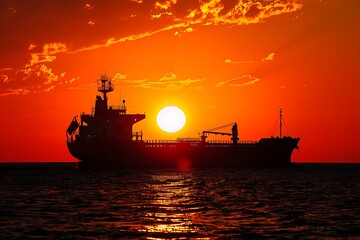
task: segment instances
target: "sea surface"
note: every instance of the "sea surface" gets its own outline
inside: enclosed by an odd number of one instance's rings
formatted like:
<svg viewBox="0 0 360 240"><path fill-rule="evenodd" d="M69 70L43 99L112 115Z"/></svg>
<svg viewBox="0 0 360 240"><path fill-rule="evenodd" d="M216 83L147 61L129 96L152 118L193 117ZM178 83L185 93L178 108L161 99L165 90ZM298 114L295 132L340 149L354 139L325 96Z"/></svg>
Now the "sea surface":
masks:
<svg viewBox="0 0 360 240"><path fill-rule="evenodd" d="M360 239L360 164L311 164L302 168L286 169L198 169L183 171L173 169L123 170L94 171L78 169L60 164L35 166L30 164L11 166L0 164L0 239L27 239L32 238L55 239L217 239L303 239L311 238L319 239Z"/></svg>

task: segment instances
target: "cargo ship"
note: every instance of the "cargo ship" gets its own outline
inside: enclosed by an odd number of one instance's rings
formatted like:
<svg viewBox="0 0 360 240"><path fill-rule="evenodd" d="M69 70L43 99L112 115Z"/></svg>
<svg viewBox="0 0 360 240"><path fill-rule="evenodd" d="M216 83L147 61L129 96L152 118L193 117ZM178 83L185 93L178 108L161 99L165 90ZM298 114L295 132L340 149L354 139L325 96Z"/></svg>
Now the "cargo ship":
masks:
<svg viewBox="0 0 360 240"><path fill-rule="evenodd" d="M300 139L282 135L282 112L280 108L280 134L276 137L262 138L257 141L243 141L239 140L236 122L232 126L231 133L213 131L203 131L198 138L179 138L175 140L144 140L142 131L133 133L133 125L145 119L145 114L128 114L124 99L120 106L109 106L107 94L114 90L114 85L108 76L102 75L98 81L98 90L101 94L96 96L95 107L91 113L81 113L78 121L78 115L74 117L66 131L67 146L72 156L79 160L79 168L156 168L230 168L253 167L289 167L294 165L291 161L291 156L294 149L298 149L298 143ZM229 141L210 141L206 138L212 134L229 135Z"/></svg>

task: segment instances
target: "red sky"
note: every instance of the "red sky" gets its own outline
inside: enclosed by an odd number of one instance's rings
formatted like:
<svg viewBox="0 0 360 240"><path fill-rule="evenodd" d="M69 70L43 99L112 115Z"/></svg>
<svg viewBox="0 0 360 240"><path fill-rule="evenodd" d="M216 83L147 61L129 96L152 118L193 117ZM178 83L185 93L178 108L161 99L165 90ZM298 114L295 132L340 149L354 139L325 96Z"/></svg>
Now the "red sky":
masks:
<svg viewBox="0 0 360 240"><path fill-rule="evenodd" d="M109 97L110 104L119 105L120 97L126 99L129 113L146 113L146 119L134 126L134 130L143 130L145 139L175 139L179 137L197 137L198 132L236 121L239 126L239 135L242 140L255 140L277 134L272 131L278 117L279 107L283 108L286 126L284 134L301 137L300 150L293 153L293 161L310 162L360 162L360 114L359 110L360 76L359 65L360 43L360 1L354 0L298 0L263 1L228 0L158 0L87 1L3 0L0 4L0 126L2 136L0 140L1 161L74 161L66 149L65 131L72 118L82 112L90 112L94 104L96 92L96 81L104 70L114 79L116 89ZM157 112L166 105L176 105L183 109L187 117L187 123L184 129L175 134L164 133L157 126L155 120Z"/></svg>

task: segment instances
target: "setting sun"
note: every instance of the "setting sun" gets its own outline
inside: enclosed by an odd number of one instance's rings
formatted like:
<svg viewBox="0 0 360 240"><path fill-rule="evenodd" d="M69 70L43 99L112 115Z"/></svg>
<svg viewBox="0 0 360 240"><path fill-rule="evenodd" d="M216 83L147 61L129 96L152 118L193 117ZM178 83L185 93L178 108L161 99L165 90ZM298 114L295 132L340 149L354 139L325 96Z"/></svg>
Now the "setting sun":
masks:
<svg viewBox="0 0 360 240"><path fill-rule="evenodd" d="M157 116L156 120L158 125L163 131L167 132L172 133L176 132L180 130L184 127L186 120L186 118L184 112L179 108L175 106L168 106L163 108L162 108L157 115Z"/></svg>

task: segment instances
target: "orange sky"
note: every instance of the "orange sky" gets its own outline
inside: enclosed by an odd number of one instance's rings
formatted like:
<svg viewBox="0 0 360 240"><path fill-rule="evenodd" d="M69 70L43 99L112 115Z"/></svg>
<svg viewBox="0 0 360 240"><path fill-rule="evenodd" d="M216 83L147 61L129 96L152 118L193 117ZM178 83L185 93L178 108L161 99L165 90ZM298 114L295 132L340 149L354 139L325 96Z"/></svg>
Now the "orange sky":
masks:
<svg viewBox="0 0 360 240"><path fill-rule="evenodd" d="M197 137L198 132L236 121L239 127L239 135L242 140L258 140L262 137L270 137L278 116L279 107L283 107L286 126L284 134L301 137L300 150L293 153L293 161L310 162L360 162L360 114L359 110L360 76L359 66L360 42L360 0L310 0L306 1L288 0L271 1L219 0L192 0L52 1L38 0L30 1L9 0L0 2L0 135L0 161L74 161L66 149L65 131L73 117L84 111L89 113L94 105L96 90L96 81L103 70L114 78L116 90L108 96L110 104L119 105L120 97L126 99L129 113L146 113L146 119L134 126L134 130L143 130L145 139L175 139L179 137ZM176 105L183 109L187 117L187 123L184 129L175 134L164 133L157 126L155 120L157 112L166 105Z"/></svg>

